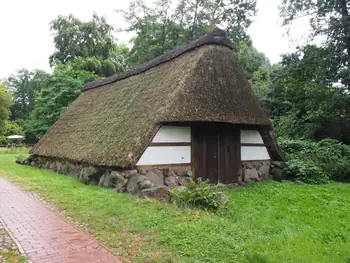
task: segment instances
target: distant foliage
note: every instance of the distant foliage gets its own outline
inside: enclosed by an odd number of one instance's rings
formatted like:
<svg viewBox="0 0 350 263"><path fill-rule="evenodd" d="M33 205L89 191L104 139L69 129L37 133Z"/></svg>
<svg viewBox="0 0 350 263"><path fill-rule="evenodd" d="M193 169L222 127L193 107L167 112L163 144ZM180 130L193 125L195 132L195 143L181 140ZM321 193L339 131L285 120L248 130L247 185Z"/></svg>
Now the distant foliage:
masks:
<svg viewBox="0 0 350 263"><path fill-rule="evenodd" d="M176 187L171 190L171 201L180 207L184 207L197 208L207 210L215 211L221 208L225 208L227 205L227 199L225 195L220 191L218 186L209 184L205 181L199 179L197 182L193 182L189 183L186 187Z"/></svg>
<svg viewBox="0 0 350 263"><path fill-rule="evenodd" d="M13 103L12 99L9 93L5 87L5 83L0 82L0 132L3 130L7 119L9 118L10 114L10 107Z"/></svg>
<svg viewBox="0 0 350 263"><path fill-rule="evenodd" d="M305 1L295 0L283 0L280 10L280 15L283 20L283 24L289 26L300 17L304 17L309 19L309 24L311 28L309 39L313 39L320 36L325 39L322 44L325 47L332 49L332 55L330 59L334 73L332 77L339 79L342 84L350 91L350 41L349 37L350 27L349 0L309 0ZM325 57L319 56L317 60L324 60Z"/></svg>
<svg viewBox="0 0 350 263"><path fill-rule="evenodd" d="M345 87L341 86L336 76L337 65L334 64L334 53L332 49L328 47L319 47L310 45L300 49L295 53L283 56L282 63L271 72L271 90L266 94L267 99L264 105L268 112L269 116L273 119L276 130L279 137L286 137L298 139L303 138L314 140L321 140L327 138L332 138L350 144L350 99L350 94Z"/></svg>
<svg viewBox="0 0 350 263"><path fill-rule="evenodd" d="M133 46L130 51L130 64L133 66L141 64L165 53L189 43L210 31L217 26L225 27L234 43L241 41L251 41L246 31L256 13L256 0L181 0L177 1L165 0L161 0L153 1L153 4L143 0L134 0L130 2L129 10L117 10L123 15L125 20L128 24L126 31L135 33L133 40Z"/></svg>
<svg viewBox="0 0 350 263"><path fill-rule="evenodd" d="M58 59L61 63L65 63L76 58L81 57L85 58L88 57L95 57L104 60L110 57L115 45L112 33L113 33L113 27L107 23L105 19L94 14L91 21L82 21L71 14L67 16L59 16L51 22L51 30L54 36L55 51L50 57L50 64L53 66Z"/></svg>
<svg viewBox="0 0 350 263"><path fill-rule="evenodd" d="M30 121L27 132L38 137L42 136L47 130L65 111L69 104L75 100L79 96L81 87L88 82L96 79L99 77L91 72L83 70L76 70L69 64L60 64L55 66L53 73L48 79L46 85L41 90L36 99L34 109L32 113L32 121Z"/></svg>
<svg viewBox="0 0 350 263"><path fill-rule="evenodd" d="M295 179L308 183L316 184L319 183L324 183L331 179L350 182L350 146L341 143L335 140L326 139L319 142L314 142L306 140L281 140L280 145L282 149L286 154L287 160L283 165L283 169L287 175Z"/></svg>
<svg viewBox="0 0 350 263"><path fill-rule="evenodd" d="M24 120L29 118L30 114L34 108L35 98L45 84L50 75L42 70L37 70L29 71L26 69L21 69L16 72L10 76L7 80L7 88L13 97L14 103L11 109L11 120Z"/></svg>
<svg viewBox="0 0 350 263"><path fill-rule="evenodd" d="M13 140L7 139L7 136L14 135L24 135L24 132L22 127L15 122L13 121L5 121L4 125L2 129L0 129L0 145L6 145L10 142L13 142Z"/></svg>

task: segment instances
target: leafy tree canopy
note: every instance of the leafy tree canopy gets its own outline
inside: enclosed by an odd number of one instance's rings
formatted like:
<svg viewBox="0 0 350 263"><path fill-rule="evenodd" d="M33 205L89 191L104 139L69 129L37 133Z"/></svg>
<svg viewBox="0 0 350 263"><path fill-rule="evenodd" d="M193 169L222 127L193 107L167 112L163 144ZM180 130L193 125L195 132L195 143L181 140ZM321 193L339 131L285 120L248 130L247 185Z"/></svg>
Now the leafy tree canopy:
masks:
<svg viewBox="0 0 350 263"><path fill-rule="evenodd" d="M22 127L15 122L13 121L8 121L8 120L4 122L3 130L2 128L0 131L0 145L5 145L12 141L9 139L7 139L7 136L14 135L24 135L24 132Z"/></svg>
<svg viewBox="0 0 350 263"><path fill-rule="evenodd" d="M113 33L114 29L105 19L94 14L92 20L85 22L78 19L72 15L64 16L60 16L51 22L51 30L54 36L55 52L48 58L52 67L57 63L70 63L73 67L93 72L102 77L107 77L123 71L127 68L126 59L129 50L125 44L118 45L114 40Z"/></svg>
<svg viewBox="0 0 350 263"><path fill-rule="evenodd" d="M332 50L334 66L332 66L337 68L337 77L344 86L350 91L350 18L349 14L350 4L348 0L308 0L304 1L298 0L284 0L281 9L281 15L284 20L284 24L287 25L291 24L296 19L303 17L309 17L310 24L312 29L311 38L312 39L317 36L327 37L324 45Z"/></svg>
<svg viewBox="0 0 350 263"><path fill-rule="evenodd" d="M55 52L50 57L50 64L54 65L55 61L58 60L63 63L65 63L70 60L79 57L87 58L88 57L95 57L104 60L110 58L115 48L115 44L112 35L113 27L107 23L105 19L94 14L91 21L84 22L71 15L65 16L59 16L51 22L51 30L54 35Z"/></svg>
<svg viewBox="0 0 350 263"><path fill-rule="evenodd" d="M5 123L8 119L10 115L10 109L9 109L13 102L11 97L6 88L5 89L5 84L4 82L0 82L0 131L4 129Z"/></svg>
<svg viewBox="0 0 350 263"><path fill-rule="evenodd" d="M43 135L47 130L64 112L70 103L76 99L80 93L80 88L87 82L97 79L98 77L95 73L84 70L74 69L70 64L59 64L56 65L52 74L48 79L46 86L42 88L36 99L35 106L32 115L33 120L30 130L37 136Z"/></svg>
<svg viewBox="0 0 350 263"><path fill-rule="evenodd" d="M192 0L186 1L184 0L174 3L170 0L159 0L154 3L154 6L147 6L145 2L141 0L136 0L130 3L129 11L119 10L124 16L129 25L126 31L131 31L136 33L136 37L132 40L133 46L130 52L130 61L132 65L135 65L143 63L178 47L188 43L201 36L217 26L221 26L226 28L233 41L237 43L241 40L250 40L246 33L247 28L251 24L251 20L256 12L256 0Z"/></svg>
<svg viewBox="0 0 350 263"><path fill-rule="evenodd" d="M12 95L14 99L14 103L11 109L12 114L11 115L12 120L20 119L24 119L28 118L30 114L34 107L35 97L48 78L49 74L43 71L39 70L29 71L26 69L21 69L7 79L7 87L9 91Z"/></svg>
<svg viewBox="0 0 350 263"><path fill-rule="evenodd" d="M319 47L312 45L299 49L298 52L284 56L281 65L274 70L271 75L273 85L271 91L268 95L269 99L265 106L269 109L269 115L277 120L277 130L279 134L286 137L299 138L301 137L319 140L328 137L350 143L350 137L348 132L350 129L350 94L344 89L339 88L335 83L333 56L332 50L326 47Z"/></svg>

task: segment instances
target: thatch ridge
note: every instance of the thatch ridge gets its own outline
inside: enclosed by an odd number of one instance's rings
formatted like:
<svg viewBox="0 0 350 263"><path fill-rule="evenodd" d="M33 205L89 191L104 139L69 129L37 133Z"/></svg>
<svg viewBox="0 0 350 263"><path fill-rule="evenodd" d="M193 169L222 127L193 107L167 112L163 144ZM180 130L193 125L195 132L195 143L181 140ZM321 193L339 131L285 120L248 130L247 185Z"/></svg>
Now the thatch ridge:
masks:
<svg viewBox="0 0 350 263"><path fill-rule="evenodd" d="M226 32L218 28L203 36L197 40L192 42L184 47L177 49L165 54L145 63L123 73L102 79L87 83L81 90L83 92L90 89L96 88L112 83L119 81L124 79L141 73L152 68L160 65L178 57L186 53L191 51L204 45L216 45L225 46L231 50L235 49L232 43L228 38Z"/></svg>

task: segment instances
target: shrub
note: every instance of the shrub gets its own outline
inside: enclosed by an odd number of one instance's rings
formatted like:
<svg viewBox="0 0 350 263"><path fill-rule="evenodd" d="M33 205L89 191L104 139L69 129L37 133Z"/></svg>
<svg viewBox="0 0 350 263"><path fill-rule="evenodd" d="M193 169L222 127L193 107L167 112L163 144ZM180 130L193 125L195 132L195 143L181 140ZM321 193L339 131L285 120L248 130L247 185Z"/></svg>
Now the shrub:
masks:
<svg viewBox="0 0 350 263"><path fill-rule="evenodd" d="M221 208L226 208L227 204L227 198L222 191L220 193L220 186L212 185L205 181L199 179L195 182L191 182L185 187L179 187L171 189L171 202L176 204L177 206L182 207L198 208L201 209L215 211Z"/></svg>
<svg viewBox="0 0 350 263"><path fill-rule="evenodd" d="M288 177L291 177L302 182L310 184L320 184L327 183L329 179L327 175L323 169L318 166L318 164L310 160L309 161L294 159L292 159L287 161L282 164L282 168Z"/></svg>
<svg viewBox="0 0 350 263"><path fill-rule="evenodd" d="M333 179L341 181L350 181L350 146L343 144L336 140L330 139L325 139L319 142L314 142L306 140L281 140L280 145L286 156L287 161L283 164L283 168L287 175L299 180L309 183L321 183L327 181L324 179Z"/></svg>

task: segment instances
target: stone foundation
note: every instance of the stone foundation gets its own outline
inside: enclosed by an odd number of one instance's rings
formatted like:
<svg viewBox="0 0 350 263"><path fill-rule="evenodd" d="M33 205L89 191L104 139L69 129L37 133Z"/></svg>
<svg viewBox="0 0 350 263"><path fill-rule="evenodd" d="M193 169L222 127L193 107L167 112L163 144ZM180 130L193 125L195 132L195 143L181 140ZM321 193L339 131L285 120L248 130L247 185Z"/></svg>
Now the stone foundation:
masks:
<svg viewBox="0 0 350 263"><path fill-rule="evenodd" d="M125 192L130 193L144 197L153 197L165 201L169 201L169 189L174 187L186 185L192 181L192 172L190 166L161 168L142 168L131 170L114 169L109 167L99 167L81 163L73 163L69 161L37 156L31 156L27 159L23 160L18 160L19 163L35 166L47 169L66 175L70 175L75 177L85 184L93 185L97 185L108 188L114 188L121 193ZM252 182L259 182L271 179L279 180L281 175L281 170L277 162L263 161L248 161L242 163L241 177L238 184L227 185L234 186Z"/></svg>
<svg viewBox="0 0 350 263"><path fill-rule="evenodd" d="M111 169L113 168L92 166L87 164L77 163L73 163L69 161L62 160L38 156L30 156L29 158L18 162L22 164L25 164L47 169L66 175L70 175L75 177L85 184L93 185L97 185L108 188L114 188L119 192L126 192L145 197L155 197L160 200L167 201L169 200L169 189L173 187L184 185L188 182L192 180L192 172L190 166L182 167L156 168L143 168L131 170Z"/></svg>
<svg viewBox="0 0 350 263"><path fill-rule="evenodd" d="M270 173L271 161L244 161L246 162L242 162L242 181L247 183L252 182L260 182L266 180L272 180L273 178L272 174Z"/></svg>

